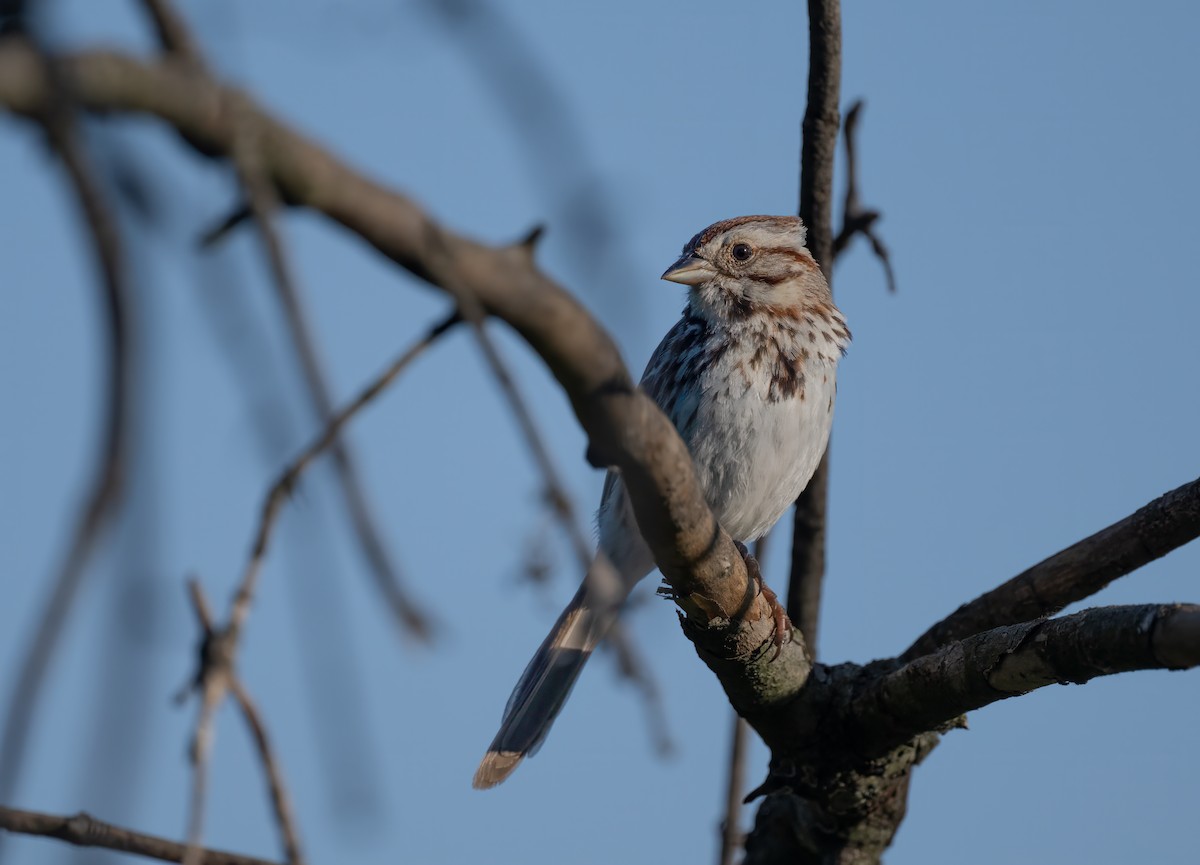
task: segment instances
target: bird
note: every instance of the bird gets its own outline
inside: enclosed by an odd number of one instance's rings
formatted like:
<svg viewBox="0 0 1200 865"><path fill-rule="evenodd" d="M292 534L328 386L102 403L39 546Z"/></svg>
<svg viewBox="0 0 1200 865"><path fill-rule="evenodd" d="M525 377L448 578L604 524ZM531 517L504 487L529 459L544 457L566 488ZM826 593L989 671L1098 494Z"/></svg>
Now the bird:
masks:
<svg viewBox="0 0 1200 865"><path fill-rule="evenodd" d="M766 534L806 487L826 450L832 422L838 364L852 337L816 260L806 246L806 226L795 216L752 215L715 222L693 237L661 278L689 288L681 317L653 352L639 385L670 419L689 450L701 489L718 522L736 542L748 543ZM605 636L634 586L655 568L654 557L640 533L619 472L608 471L597 514L598 542L596 555L584 581L526 667L507 704L499 730L474 775L473 787L486 790L499 784L540 747L590 655Z"/></svg>

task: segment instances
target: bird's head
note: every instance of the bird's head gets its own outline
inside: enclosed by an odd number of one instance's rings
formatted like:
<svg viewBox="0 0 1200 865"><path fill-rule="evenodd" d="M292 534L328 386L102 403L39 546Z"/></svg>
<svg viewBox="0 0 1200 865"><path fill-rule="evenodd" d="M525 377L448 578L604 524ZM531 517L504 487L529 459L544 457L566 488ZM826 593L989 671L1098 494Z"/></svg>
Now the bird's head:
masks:
<svg viewBox="0 0 1200 865"><path fill-rule="evenodd" d="M759 315L802 316L807 309L831 304L830 291L817 263L805 246L806 230L800 219L792 216L759 216L740 217L715 223L696 235L685 246L678 260L662 274L662 279L690 286L690 303L695 312L714 322L733 322Z"/></svg>

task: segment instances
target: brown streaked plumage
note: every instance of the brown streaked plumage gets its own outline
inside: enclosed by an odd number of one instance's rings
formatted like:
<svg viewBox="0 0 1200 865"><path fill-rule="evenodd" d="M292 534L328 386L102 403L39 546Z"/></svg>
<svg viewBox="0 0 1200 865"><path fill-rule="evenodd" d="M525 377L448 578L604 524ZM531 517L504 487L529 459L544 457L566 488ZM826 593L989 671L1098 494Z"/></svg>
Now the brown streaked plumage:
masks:
<svg viewBox="0 0 1200 865"><path fill-rule="evenodd" d="M837 362L851 338L816 262L804 246L805 230L799 219L788 216L746 216L715 223L693 237L663 278L690 287L682 316L657 347L643 375L641 386L670 418L691 452L699 482L715 515L734 540L748 543L766 532L805 487L825 449L831 421ZM593 649L604 637L633 586L654 568L653 556L641 536L620 476L610 471L600 502L598 555L581 588L531 660L511 696L499 730L475 775L474 786L484 789L500 783L541 744Z"/></svg>

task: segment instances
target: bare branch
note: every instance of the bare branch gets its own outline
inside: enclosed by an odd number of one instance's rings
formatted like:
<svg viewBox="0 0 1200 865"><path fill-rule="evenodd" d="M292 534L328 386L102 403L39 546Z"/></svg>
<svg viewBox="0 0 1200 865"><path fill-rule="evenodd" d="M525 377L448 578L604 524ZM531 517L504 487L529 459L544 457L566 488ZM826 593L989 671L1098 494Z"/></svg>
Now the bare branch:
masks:
<svg viewBox="0 0 1200 865"><path fill-rule="evenodd" d="M198 67L202 67L203 63L202 57L183 19L167 0L140 0L153 24L160 43L165 50Z"/></svg>
<svg viewBox="0 0 1200 865"><path fill-rule="evenodd" d="M215 714L227 693L233 692L258 743L289 862L301 862L295 827L280 771L266 741L263 725L248 695L234 674L234 662L242 628L248 614L274 526L283 504L304 470L334 441L345 424L360 410L374 399L412 362L459 320L456 313L432 327L425 335L404 352L346 406L335 414L323 432L280 476L265 496L252 549L232 604L227 625L217 629L202 589L194 580L189 585L190 596L203 633L199 663L193 685L202 695L192 749L193 774L188 837L189 850L198 852L202 832L208 761L211 751ZM195 853L188 856L188 865L197 865Z"/></svg>
<svg viewBox="0 0 1200 865"><path fill-rule="evenodd" d="M301 865L304 860L301 852L291 800L283 780L282 770L275 756L259 711L242 682L235 675L230 682L230 688L255 741L268 783L269 791L287 862L293 865Z"/></svg>
<svg viewBox="0 0 1200 865"><path fill-rule="evenodd" d="M403 370L458 321L456 313L432 327L429 332L404 352L346 406L334 415L322 434L284 471L266 495L251 551L231 607L228 623L224 628L217 628L202 589L194 580L189 585L190 597L203 633L199 663L192 687L201 693L201 702L191 751L193 766L188 842L190 851L198 851L202 835L208 761L211 750L215 714L227 693L233 691L258 742L289 862L300 862L297 836L278 767L266 743L261 720L234 673L234 661L241 632L253 598L272 532L283 504L304 470L336 439L343 426L360 410L380 394ZM188 865L198 865L196 852L188 855Z"/></svg>
<svg viewBox="0 0 1200 865"><path fill-rule="evenodd" d="M0 800L9 799L16 785L26 748L30 725L45 677L97 543L111 519L122 493L130 405L130 341L124 263L116 219L75 129L74 98L67 75L59 71L56 60L45 56L29 41L12 37L0 41L20 42L25 47L26 58L43 82L42 103L32 112L46 132L51 147L59 155L86 226L97 268L107 336L107 386L101 442L92 475L64 557L20 668L20 672L7 705L0 748Z"/></svg>
<svg viewBox="0 0 1200 865"><path fill-rule="evenodd" d="M582 574L589 575L593 559L592 544L579 523L573 501L550 455L549 449L515 380L486 329L486 313L479 301L464 285L448 279L444 285L457 302L460 313L469 321L480 349L515 418L543 480L543 499L568 539ZM631 637L617 620L611 627L606 643L616 655L618 670L638 688L643 698L651 735L660 754L668 754L672 748L658 687L648 667L642 662ZM513 247L532 260L543 229L536 227ZM431 246L444 257L449 253L434 241ZM443 260L442 268L449 263Z"/></svg>
<svg viewBox="0 0 1200 865"><path fill-rule="evenodd" d="M611 186L597 169L588 138L577 116L577 103L564 92L556 75L540 61L538 46L529 41L503 5L479 0L426 0L425 6L444 24L452 38L448 41L460 47L466 66L477 74L480 85L489 91L521 146L516 150L526 165L529 181L551 208L557 237L566 243L566 255L591 284L596 302L613 304L624 311L639 303L639 295L631 289L638 283L628 272L629 250L620 244L620 223L613 205Z"/></svg>
<svg viewBox="0 0 1200 865"><path fill-rule="evenodd" d="M809 0L809 69L806 109L803 121L800 172L799 214L807 227L807 245L832 286L834 256L832 214L834 161L840 124L839 114L841 60L841 20L839 0ZM826 452L808 485L797 500L793 517L793 541L787 605L788 615L801 631L812 655L816 657L821 586L825 571L825 527L827 510L829 457Z"/></svg>
<svg viewBox="0 0 1200 865"><path fill-rule="evenodd" d="M928 630L900 658L907 662L951 642L999 626L1027 621L1058 612L1068 605L1091 596L1116 580L1200 536L1200 478L1161 496L1125 518L1038 563L994 589L964 605Z"/></svg>
<svg viewBox="0 0 1200 865"><path fill-rule="evenodd" d="M187 847L182 862L186 865L200 865L203 851L201 847L207 792L208 765L215 733L215 716L233 679L233 665L238 634L233 628L218 629L215 625L210 606L199 582L193 578L188 584L189 596L202 631L197 670L193 679L192 688L200 693L201 701L189 755L193 766L188 815Z"/></svg>
<svg viewBox="0 0 1200 865"><path fill-rule="evenodd" d="M200 843L202 837L207 785L207 769L215 733L215 715L227 693L233 693L255 741L262 764L287 860L292 865L304 865L289 796L282 780L282 771L271 747L261 715L245 687L236 676L234 666L241 626L247 613L251 593L239 592L235 599L229 624L223 628L215 628L210 606L200 584L192 579L188 587L193 608L203 630L198 668L192 687L201 692L201 704L191 750L193 767L187 848L182 861L187 865L201 865L203 853Z"/></svg>
<svg viewBox="0 0 1200 865"><path fill-rule="evenodd" d="M803 133L800 170L800 193L799 214L808 229L807 246L829 279L833 263L833 236L832 211L835 152L840 128L841 16L839 0L808 0L809 34L810 40L807 100L802 129Z"/></svg>
<svg viewBox="0 0 1200 865"><path fill-rule="evenodd" d="M819 617L826 557L826 521L830 454L828 447L808 484L797 499L793 514L793 528L787 608L788 615L800 630L809 646L813 657L817 657L817 642L819 638Z"/></svg>
<svg viewBox="0 0 1200 865"><path fill-rule="evenodd" d="M618 670L640 693L650 736L657 754L663 758L674 752L674 744L667 721L660 688L649 666L639 652L636 644L626 629L616 621L602 645L611 650L615 656Z"/></svg>
<svg viewBox="0 0 1200 865"><path fill-rule="evenodd" d="M744 720L735 714L733 718L728 776L727 775L725 815L720 825L721 840L718 861L720 865L733 865L738 850L743 843L744 835L740 828L740 817L743 801L746 750L748 735L748 726Z"/></svg>
<svg viewBox="0 0 1200 865"><path fill-rule="evenodd" d="M278 205L278 196L260 161L260 130L254 112L244 112L238 122L233 158L246 193L250 212L258 227L277 293L315 412L328 430L334 414L334 403L318 352L315 338L289 265L280 233L274 223L274 214ZM366 558L377 589L387 602L399 622L421 640L431 639L432 627L427 615L412 601L404 587L399 569L385 543L370 505L356 460L346 442L336 437L329 446L354 529Z"/></svg>
<svg viewBox="0 0 1200 865"><path fill-rule="evenodd" d="M186 849L185 845L156 836L142 833L101 821L83 812L70 816L53 815L11 808L0 805L0 829L16 834L34 835L58 839L78 846L112 850L169 862L183 862ZM270 860L223 851L206 849L199 852L204 865L278 865Z"/></svg>
<svg viewBox="0 0 1200 865"><path fill-rule="evenodd" d="M333 411L333 400L295 280L292 275L281 236L273 221L279 198L270 178L264 174L259 158L259 131L256 113L234 110L233 118L236 134L231 156L246 196L246 204L205 237L203 245L211 245L248 217L256 222L275 286L314 410L322 423L329 424ZM420 639L428 640L432 625L404 590L399 570L382 538L351 449L345 442L334 440L331 448L337 475L355 532L379 592L383 595L399 622ZM203 58L184 21L168 0L142 0L165 50L196 70L204 70Z"/></svg>
<svg viewBox="0 0 1200 865"><path fill-rule="evenodd" d="M832 253L835 261L839 258L856 235L862 235L868 239L876 256L884 267L889 292L896 293L896 283L889 252L875 230L875 225L882 215L878 210L863 207L859 198L857 177L858 161L855 134L864 103L861 99L854 102L845 119L843 132L845 145L847 183L842 216L842 227L833 241Z"/></svg>
<svg viewBox="0 0 1200 865"><path fill-rule="evenodd" d="M342 429L362 409L368 405L413 362L460 320L457 314L453 314L433 326L421 337L404 351L346 405L332 414L324 429L308 447L286 467L265 496L249 559L245 567L238 592L241 613L236 615L239 625L253 593L281 509L304 471L328 448L336 442Z"/></svg>
<svg viewBox="0 0 1200 865"><path fill-rule="evenodd" d="M138 111L161 116L206 155L229 156L236 142L235 115L248 110L256 115L263 169L285 199L317 210L355 233L415 275L448 292L452 284L467 287L488 313L504 319L537 351L566 392L590 441L589 456L596 464L618 467L631 495L638 524L689 620L688 635L703 647L705 660L721 668L720 677L736 707L751 708L790 697L801 687L810 669L802 641L789 642L767 676L759 668L774 625L769 604L748 577L745 562L714 518L697 483L689 454L670 422L634 384L611 339L569 294L536 270L526 248L485 246L444 229L404 196L374 183L253 105L242 92L190 74L169 60L148 63L105 51L72 56L66 67L84 105L98 111ZM23 44L8 39L0 47L0 103L24 114L37 108L46 98L46 82Z"/></svg>
<svg viewBox="0 0 1200 865"><path fill-rule="evenodd" d="M1097 676L1147 669L1183 669L1200 665L1200 605L1177 604L1103 607L1091 609L1069 616L996 628L948 645L870 683L853 702L852 712L871 732L870 751L885 750L918 734L950 723L965 712L1051 684L1081 684Z"/></svg>
<svg viewBox="0 0 1200 865"><path fill-rule="evenodd" d="M745 801L743 794L745 786L745 765L749 727L744 719L735 714L732 728L726 789L725 813L720 826L720 842L718 862L722 865L733 865L737 852L744 843L745 835L741 828L741 811ZM765 561L771 534L769 533L755 541L753 552L754 559L761 564Z"/></svg>

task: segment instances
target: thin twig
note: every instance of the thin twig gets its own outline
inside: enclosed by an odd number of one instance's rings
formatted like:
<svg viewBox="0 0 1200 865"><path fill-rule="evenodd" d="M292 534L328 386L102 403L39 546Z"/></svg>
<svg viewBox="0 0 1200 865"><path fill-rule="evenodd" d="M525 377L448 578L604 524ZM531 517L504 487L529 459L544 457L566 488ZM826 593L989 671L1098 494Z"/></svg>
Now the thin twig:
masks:
<svg viewBox="0 0 1200 865"><path fill-rule="evenodd" d="M54 815L0 806L0 829L11 833L54 838L82 847L106 849L169 862L183 862L187 849L184 844L132 830L99 820L83 812L68 816ZM205 865L278 865L270 860L218 850L203 849L199 857Z"/></svg>
<svg viewBox="0 0 1200 865"><path fill-rule="evenodd" d="M464 313L471 324L481 350L510 407L543 479L545 501L566 534L583 572L588 575L593 562L591 545L579 524L572 499L566 490L526 401L485 327L483 309L463 291L469 313ZM613 621L606 641L616 655L620 672L634 684L643 696L651 736L659 753L665 756L673 750L660 690L652 674L637 652L633 639L619 621Z"/></svg>
<svg viewBox="0 0 1200 865"><path fill-rule="evenodd" d="M847 181L842 216L842 227L833 241L832 253L835 263L856 235L862 235L868 239L876 256L884 267L889 292L896 293L896 283L889 252L875 230L875 224L881 217L880 211L864 207L860 201L857 181L858 159L855 136L864 103L861 99L854 102L845 119L843 132L846 155L846 171Z"/></svg>
<svg viewBox="0 0 1200 865"><path fill-rule="evenodd" d="M255 589L257 579L280 511L304 471L327 449L334 446L342 429L361 410L369 404L405 369L460 320L456 312L436 324L402 353L341 409L334 412L322 431L284 470L268 491L261 510L250 557L244 570L237 596L241 600L235 609L243 611L237 615L238 624L244 617L244 612Z"/></svg>
<svg viewBox="0 0 1200 865"><path fill-rule="evenodd" d="M1004 625L1020 623L1056 613L1072 603L1089 597L1111 583L1200 536L1200 477L1157 498L1129 516L1051 556L963 606L925 632L899 659L908 662L951 642Z"/></svg>
<svg viewBox="0 0 1200 865"><path fill-rule="evenodd" d="M198 68L203 68L203 58L184 20L167 0L140 0L154 26L159 41L165 50L194 65Z"/></svg>
<svg viewBox="0 0 1200 865"><path fill-rule="evenodd" d="M216 676L210 675L205 679L195 733L190 751L192 766L192 782L190 787L186 843L187 850L182 860L185 865L199 865L203 852L202 843L207 788L208 766L214 734L214 720L216 711L222 699L224 685L219 685Z"/></svg>
<svg viewBox="0 0 1200 865"><path fill-rule="evenodd" d="M272 281L278 295L313 407L321 422L328 426L334 414L334 405L313 334L285 253L282 239L273 218L278 205L278 194L260 164L259 125L247 112L239 118L238 137L241 146L235 148L234 159L252 216L257 224L272 275ZM398 567L382 538L355 460L348 445L340 439L331 441L330 450L354 528L377 588L399 621L420 640L427 641L432 637L432 625L428 617L407 594Z"/></svg>
<svg viewBox="0 0 1200 865"><path fill-rule="evenodd" d="M719 865L733 865L737 851L743 843L744 835L740 827L740 815L743 804L743 796L745 769L745 758L749 727L741 717L734 712L731 739L729 769L727 777L725 815L720 825L720 840Z"/></svg>
<svg viewBox="0 0 1200 865"><path fill-rule="evenodd" d="M233 670L238 641L251 604L272 534L283 505L304 471L326 449L330 447L346 424L363 408L369 404L410 364L460 319L456 313L438 323L399 356L344 407L335 413L321 434L295 459L288 465L268 491L261 510L252 548L231 607L228 624L218 630L200 585L193 580L189 585L190 598L203 632L201 659L192 685L203 694L192 750L194 769L188 839L191 848L198 849L202 834L206 771L213 736L212 727L216 710L228 692L232 691L246 713L251 703L238 695L240 685ZM299 861L297 835L275 762L260 738L260 747L289 861ZM254 718L246 717L253 729L262 729L256 711Z"/></svg>
<svg viewBox="0 0 1200 865"><path fill-rule="evenodd" d="M259 126L248 112L237 112L237 141L232 156L248 201L206 238L205 245L210 245L247 217L253 218L258 225L275 287L281 303L314 410L322 422L328 424L333 411L333 401L316 346L273 216L278 203L278 193L258 161ZM382 539L355 461L346 443L336 440L331 447L337 477L342 489L353 526L377 587L400 622L419 639L428 640L431 635L431 623L404 591L399 570ZM203 70L203 58L182 17L167 0L142 0L164 48Z"/></svg>
<svg viewBox="0 0 1200 865"><path fill-rule="evenodd" d="M482 87L487 88L520 145L516 150L526 164L529 181L550 207L558 239L566 245L566 255L580 274L589 277L594 299L628 313L639 305L642 296L632 289L639 282L629 270L629 247L623 244L621 224L609 184L596 164L590 140L577 115L578 102L565 93L556 74L541 61L537 45L529 41L505 6L483 0L426 0L426 6L446 25L468 68L474 71Z"/></svg>
<svg viewBox="0 0 1200 865"><path fill-rule="evenodd" d="M672 754L675 748L668 723L660 688L644 658L639 653L635 642L619 621L611 625L604 645L610 648L615 655L619 672L635 686L641 694L648 728L655 750L660 757L666 757Z"/></svg>
<svg viewBox="0 0 1200 865"><path fill-rule="evenodd" d="M130 339L123 256L117 222L76 130L73 97L54 60L39 49L36 55L49 84L50 99L39 117L52 149L59 155L88 231L99 279L107 336L107 385L102 436L93 472L64 557L38 622L7 705L0 748L0 801L10 799L20 775L33 715L49 667L99 539L111 521L122 493L130 406Z"/></svg>
<svg viewBox="0 0 1200 865"><path fill-rule="evenodd" d="M759 658L751 649L768 641L772 629L771 608L761 593L755 593L744 561L707 506L686 447L666 417L635 386L613 342L573 297L539 270L521 250L478 243L439 224L403 194L373 182L261 108L249 106L270 144L259 153L284 199L319 212L353 232L412 274L453 295L446 281L457 280L468 286L490 315L503 319L535 350L569 396L574 413L589 438L588 459L594 465L620 469L642 534L690 621L703 624L686 635L714 657L734 659L717 673L732 699L775 699L802 686L811 667L801 643L787 643L767 682L758 676ZM226 107L250 102L240 91L162 62L145 62L117 52L78 52L67 61L81 103L94 110L152 114L165 120L206 157L227 159L236 144ZM44 103L47 84L26 48L7 39L0 47L0 105L26 115ZM436 237L451 255L433 255L429 239ZM737 625L721 626L737 613Z"/></svg>
<svg viewBox="0 0 1200 865"><path fill-rule="evenodd" d="M486 312L476 297L457 280L447 276L447 290L454 296L461 314L469 323L482 353L514 416L543 479L543 498L567 537L582 572L591 575L595 559L591 543L579 524L573 501L561 478L524 397L485 327ZM637 687L644 698L651 735L660 754L669 754L673 748L659 689L648 667L641 659L629 634L617 620L610 627L607 642L616 655L619 671ZM537 226L516 246L532 258L542 231ZM431 238L431 247L448 275L451 271L445 249L436 238Z"/></svg>
<svg viewBox="0 0 1200 865"><path fill-rule="evenodd" d="M239 677L233 676L230 682L230 689L252 734L268 781L269 791L287 862L293 865L300 865L303 861L293 809L287 789L283 781L282 770L275 756L259 711Z"/></svg>
<svg viewBox="0 0 1200 865"><path fill-rule="evenodd" d="M187 849L183 858L184 865L200 865L207 789L208 766L215 734L215 716L229 688L233 675L233 664L238 634L232 627L222 630L217 627L208 601L198 580L192 578L188 583L189 597L201 629L201 636L198 665L190 687L202 695L189 756L193 767L188 812ZM179 702L188 694L186 689L175 699Z"/></svg>

